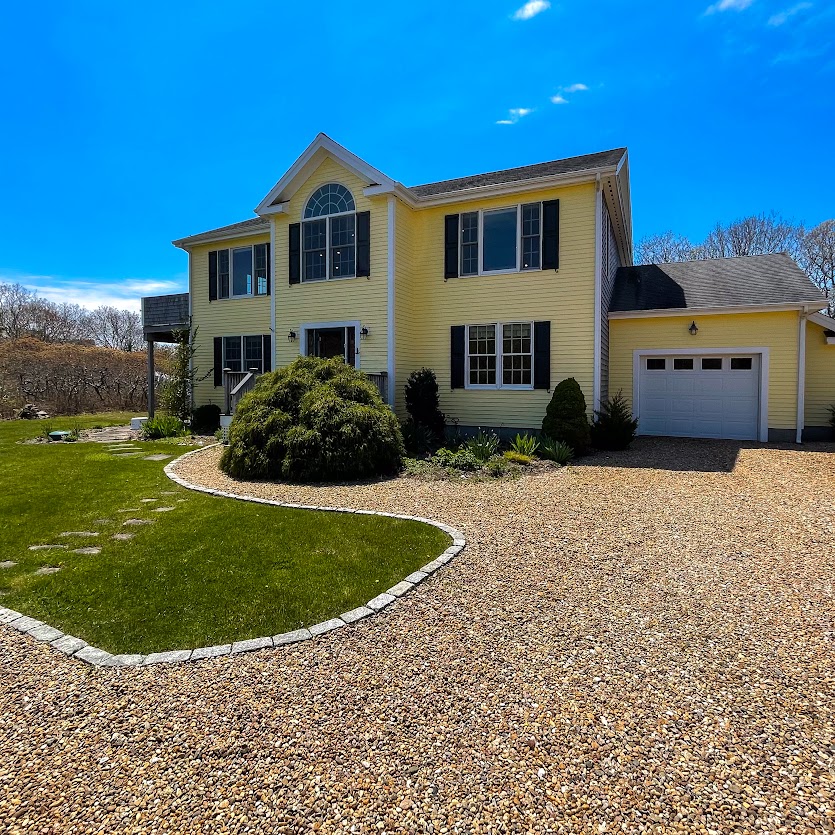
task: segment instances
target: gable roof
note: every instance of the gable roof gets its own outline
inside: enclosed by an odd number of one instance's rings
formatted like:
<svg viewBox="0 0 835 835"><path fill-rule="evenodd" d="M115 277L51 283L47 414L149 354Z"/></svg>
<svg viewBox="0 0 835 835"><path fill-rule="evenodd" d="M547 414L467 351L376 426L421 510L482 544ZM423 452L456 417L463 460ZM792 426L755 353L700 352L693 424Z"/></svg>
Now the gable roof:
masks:
<svg viewBox="0 0 835 835"><path fill-rule="evenodd" d="M270 223L269 218L254 217L250 219L182 238L172 242L174 246L182 248L216 240L260 234L270 234Z"/></svg>
<svg viewBox="0 0 835 835"><path fill-rule="evenodd" d="M625 147L601 152L475 175L410 187L407 190L418 199L494 185L506 184L539 178L577 173L587 170L618 165L626 152Z"/></svg>
<svg viewBox="0 0 835 835"><path fill-rule="evenodd" d="M786 253L644 265L618 268L609 312L615 312L781 305L800 306L825 303L825 298L793 260Z"/></svg>

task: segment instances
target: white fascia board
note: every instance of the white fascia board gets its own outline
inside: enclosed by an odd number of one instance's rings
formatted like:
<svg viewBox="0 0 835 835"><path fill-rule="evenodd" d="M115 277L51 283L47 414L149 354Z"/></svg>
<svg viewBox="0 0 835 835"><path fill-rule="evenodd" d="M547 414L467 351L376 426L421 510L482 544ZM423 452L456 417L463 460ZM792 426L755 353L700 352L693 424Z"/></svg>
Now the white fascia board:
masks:
<svg viewBox="0 0 835 835"><path fill-rule="evenodd" d="M270 228L266 228L259 230L251 230L214 236L190 243L188 238L180 239L172 241L172 245L183 250L188 251L195 247L213 243L219 241L236 239L241 238L270 236Z"/></svg>
<svg viewBox="0 0 835 835"><path fill-rule="evenodd" d="M819 312L808 313L807 320L826 329L835 331L835 319Z"/></svg>
<svg viewBox="0 0 835 835"><path fill-rule="evenodd" d="M385 184L394 183L390 178L339 144L323 133L319 133L316 137L259 204L255 211L259 215L271 208L271 204L286 190L290 188L306 166L320 150L338 161L362 179L366 180L369 184L378 183Z"/></svg>
<svg viewBox="0 0 835 835"><path fill-rule="evenodd" d="M610 311L608 315L609 319L661 318L666 317L684 317L700 315L719 315L741 313L765 313L786 311L809 310L810 306L817 307L820 301L785 304L742 306L676 308L635 311Z"/></svg>
<svg viewBox="0 0 835 835"><path fill-rule="evenodd" d="M284 214L288 212L289 205L289 201L285 201L262 210L259 212L256 208L255 213L260 215L262 217L268 217L279 214Z"/></svg>
<svg viewBox="0 0 835 835"><path fill-rule="evenodd" d="M393 182L389 184L374 184L363 189L363 195L369 197L393 194L399 199L411 208L415 208L417 204L414 197L405 186L398 182Z"/></svg>

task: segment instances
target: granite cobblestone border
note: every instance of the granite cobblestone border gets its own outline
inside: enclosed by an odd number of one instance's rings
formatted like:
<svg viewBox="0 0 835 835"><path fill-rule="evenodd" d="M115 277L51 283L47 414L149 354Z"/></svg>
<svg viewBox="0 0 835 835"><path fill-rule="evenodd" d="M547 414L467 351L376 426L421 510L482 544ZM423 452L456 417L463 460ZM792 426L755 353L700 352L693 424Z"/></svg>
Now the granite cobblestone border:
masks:
<svg viewBox="0 0 835 835"><path fill-rule="evenodd" d="M96 667L143 667L162 664L174 664L285 646L313 639L375 615L415 588L420 583L451 560L466 547L466 540L462 532L445 524L429 518L387 512L285 502L227 492L192 484L173 471L176 464L184 459L218 445L214 444L184 454L164 467L166 477L184 488L215 496L287 508L362 515L373 515L419 522L436 527L452 537L453 543L439 556L365 604L335 617L311 626L276 635L247 639L226 644L196 648L191 650L174 650L147 654L113 654L90 645L81 639L64 633L38 620L11 609L0 607L0 624L4 623L38 641L49 645L57 651Z"/></svg>

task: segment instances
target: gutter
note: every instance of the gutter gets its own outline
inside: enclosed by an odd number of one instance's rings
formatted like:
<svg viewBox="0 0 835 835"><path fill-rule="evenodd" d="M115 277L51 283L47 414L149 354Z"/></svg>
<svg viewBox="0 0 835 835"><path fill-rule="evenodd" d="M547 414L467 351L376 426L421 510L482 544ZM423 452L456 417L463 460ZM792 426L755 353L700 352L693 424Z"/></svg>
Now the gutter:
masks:
<svg viewBox="0 0 835 835"><path fill-rule="evenodd" d="M662 308L647 310L621 311L610 311L608 315L609 319L631 319L702 315L717 315L739 313L764 313L790 311L815 312L821 309L822 301L818 299L813 301L786 303L770 305L746 305L715 307Z"/></svg>

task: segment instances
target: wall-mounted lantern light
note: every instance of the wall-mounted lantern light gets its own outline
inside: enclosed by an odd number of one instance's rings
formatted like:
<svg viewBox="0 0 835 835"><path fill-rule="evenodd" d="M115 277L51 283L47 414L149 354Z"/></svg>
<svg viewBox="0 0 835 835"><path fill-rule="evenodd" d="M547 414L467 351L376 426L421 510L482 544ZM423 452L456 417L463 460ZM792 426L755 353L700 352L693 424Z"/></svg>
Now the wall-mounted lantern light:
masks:
<svg viewBox="0 0 835 835"><path fill-rule="evenodd" d="M361 339L365 339L369 336L369 330L366 326L361 328L360 333Z"/></svg>
<svg viewBox="0 0 835 835"><path fill-rule="evenodd" d="M696 335L698 331L698 327L695 322L696 321L692 321L690 326L689 327L689 331L692 336Z"/></svg>
<svg viewBox="0 0 835 835"><path fill-rule="evenodd" d="M296 332L294 330L290 330L288 334L288 341L292 342L296 340L297 336Z"/></svg>

